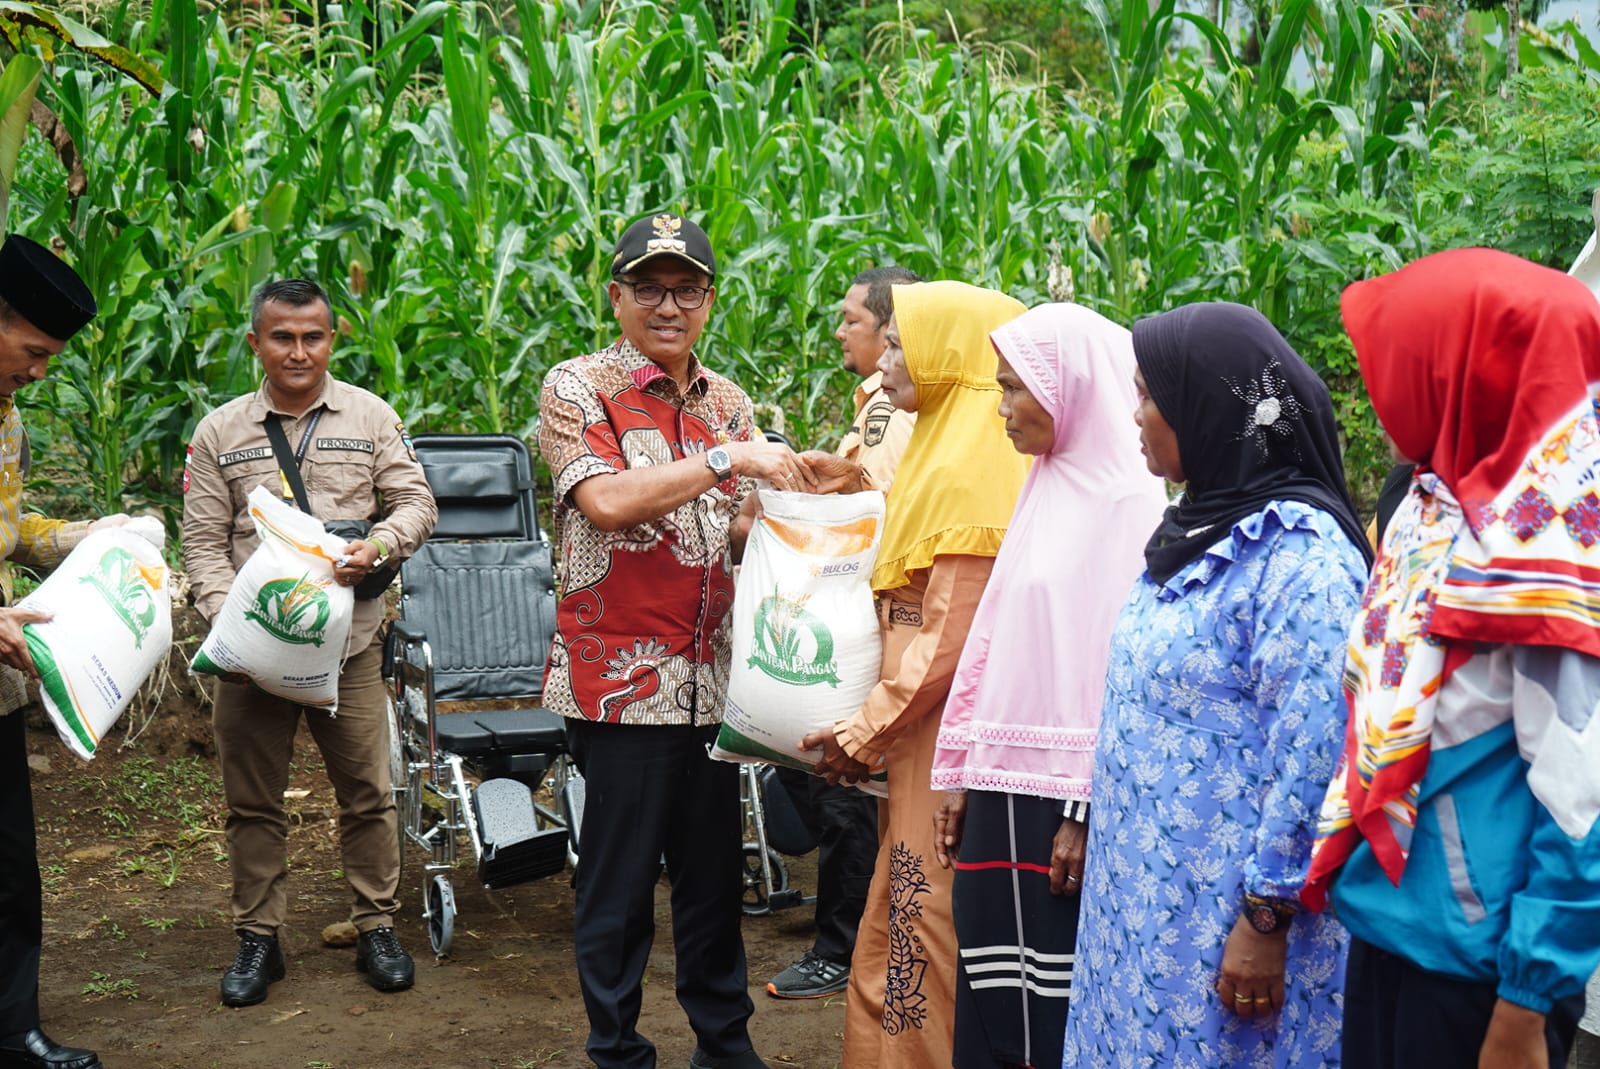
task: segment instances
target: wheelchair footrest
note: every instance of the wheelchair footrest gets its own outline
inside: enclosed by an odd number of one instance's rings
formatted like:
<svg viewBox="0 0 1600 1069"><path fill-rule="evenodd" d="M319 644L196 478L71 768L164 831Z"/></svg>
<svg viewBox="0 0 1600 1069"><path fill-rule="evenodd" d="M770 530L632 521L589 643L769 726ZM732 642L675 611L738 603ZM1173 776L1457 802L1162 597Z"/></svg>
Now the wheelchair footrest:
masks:
<svg viewBox="0 0 1600 1069"><path fill-rule="evenodd" d="M814 900L810 899L797 889L792 888L773 892L768 898L768 909L774 911L802 906Z"/></svg>
<svg viewBox="0 0 1600 1069"><path fill-rule="evenodd" d="M542 828L530 789L514 779L486 780L473 791L473 802L483 843L478 869L479 880L487 888L506 887L555 874L565 868L567 831L564 827Z"/></svg>

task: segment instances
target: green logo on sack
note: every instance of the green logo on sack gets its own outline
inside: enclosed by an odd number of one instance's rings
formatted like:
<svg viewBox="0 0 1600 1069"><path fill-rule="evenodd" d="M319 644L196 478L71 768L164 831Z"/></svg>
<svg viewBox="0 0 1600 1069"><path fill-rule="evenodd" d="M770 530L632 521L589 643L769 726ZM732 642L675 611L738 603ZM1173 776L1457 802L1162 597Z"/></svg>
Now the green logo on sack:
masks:
<svg viewBox="0 0 1600 1069"><path fill-rule="evenodd" d="M834 640L830 629L819 617L806 610L805 605L810 596L786 597L775 590L774 594L763 599L756 611L754 649L747 663L780 681L799 685L828 684L835 687L840 683L834 653Z"/></svg>
<svg viewBox="0 0 1600 1069"><path fill-rule="evenodd" d="M304 576L298 579L278 579L264 584L258 593L255 606L246 610L246 617L257 622L273 636L285 642L321 646L324 640L324 632L331 613L331 605L326 591L317 583Z"/></svg>
<svg viewBox="0 0 1600 1069"><path fill-rule="evenodd" d="M156 594L161 584L162 565L148 566L142 564L127 550L115 548L105 553L94 571L82 577L79 581L94 587L133 634L136 649L140 647L157 616Z"/></svg>

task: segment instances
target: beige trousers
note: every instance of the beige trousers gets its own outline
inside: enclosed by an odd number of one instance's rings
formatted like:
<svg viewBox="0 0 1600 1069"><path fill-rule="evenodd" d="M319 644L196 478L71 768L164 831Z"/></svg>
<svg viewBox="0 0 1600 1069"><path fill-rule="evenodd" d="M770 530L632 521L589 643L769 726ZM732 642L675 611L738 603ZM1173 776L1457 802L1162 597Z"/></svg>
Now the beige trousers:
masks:
<svg viewBox="0 0 1600 1069"><path fill-rule="evenodd" d="M390 786L386 688L381 676L381 643L376 641L347 661L341 674L337 716L296 704L251 687L217 682L213 723L228 807L225 831L232 872L232 907L235 930L271 936L287 918L287 821L283 801L296 732L303 715L323 758L336 800L344 876L353 891L351 920L361 932L392 925L398 906L396 896L400 870L397 817Z"/></svg>

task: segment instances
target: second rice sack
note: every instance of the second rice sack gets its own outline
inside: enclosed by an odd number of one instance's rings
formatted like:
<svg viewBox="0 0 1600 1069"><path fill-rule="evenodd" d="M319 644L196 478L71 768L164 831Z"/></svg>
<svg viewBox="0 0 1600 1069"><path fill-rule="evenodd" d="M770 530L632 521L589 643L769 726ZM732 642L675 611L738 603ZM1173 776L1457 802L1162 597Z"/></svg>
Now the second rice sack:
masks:
<svg viewBox="0 0 1600 1069"><path fill-rule="evenodd" d="M745 549L732 612L732 665L727 706L713 755L723 760L768 762L809 771L821 752L800 752L796 746L803 736L853 715L878 682L882 663L882 639L870 582L882 534L885 496L878 490L840 496L787 493L764 488L759 491L762 513L755 523ZM881 768L864 788L882 794L884 783Z"/></svg>
<svg viewBox="0 0 1600 1069"><path fill-rule="evenodd" d="M259 486L249 494L249 511L261 542L238 573L204 643L190 664L193 671L204 674L247 676L263 690L296 703L334 711L337 706L339 676L350 631L354 601L352 589L336 584L332 563L346 542L325 532L322 522L284 502Z"/></svg>

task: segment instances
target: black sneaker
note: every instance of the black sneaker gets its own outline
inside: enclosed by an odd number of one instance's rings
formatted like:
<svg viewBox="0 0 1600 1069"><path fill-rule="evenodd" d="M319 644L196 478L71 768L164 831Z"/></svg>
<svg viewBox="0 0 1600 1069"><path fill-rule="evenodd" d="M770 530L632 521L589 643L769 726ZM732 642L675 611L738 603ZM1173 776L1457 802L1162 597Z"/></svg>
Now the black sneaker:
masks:
<svg viewBox="0 0 1600 1069"><path fill-rule="evenodd" d="M266 999L269 985L285 976L285 963L277 936L263 936L247 931L239 932L239 946L235 961L223 974L221 982L221 1003L232 1008L258 1004Z"/></svg>
<svg viewBox="0 0 1600 1069"><path fill-rule="evenodd" d="M808 951L802 958L776 975L766 986L769 996L782 999L804 999L821 997L841 992L847 987L850 969L848 964L839 964Z"/></svg>
<svg viewBox="0 0 1600 1069"><path fill-rule="evenodd" d="M356 967L366 973L372 986L381 991L396 991L410 988L414 980L414 965L411 956L402 948L391 926L360 933L358 940Z"/></svg>

